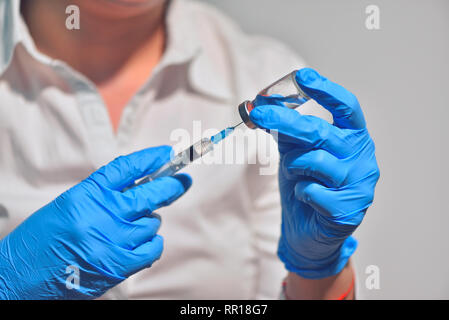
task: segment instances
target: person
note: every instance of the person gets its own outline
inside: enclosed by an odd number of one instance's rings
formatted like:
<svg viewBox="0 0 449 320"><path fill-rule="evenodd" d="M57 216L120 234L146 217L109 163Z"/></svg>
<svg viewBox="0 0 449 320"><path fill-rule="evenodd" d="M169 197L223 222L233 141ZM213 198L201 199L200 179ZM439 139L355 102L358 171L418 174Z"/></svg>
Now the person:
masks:
<svg viewBox="0 0 449 320"><path fill-rule="evenodd" d="M246 35L222 13L203 3L181 0L100 0L94 1L0 0L2 42L0 46L0 202L3 214L0 247L0 299L21 299L157 298L162 299L277 299L284 279L282 294L286 299L354 299L354 273L349 259L357 246L352 235L372 202L379 173L375 157L374 144L368 133L359 103L353 94L309 68L304 68L304 62L285 46L269 38ZM275 105L260 105L250 113L251 120L259 128L252 133L267 140L275 132L279 154L272 155L271 163L280 157L279 174L259 174L263 164L258 157L257 145L242 142L248 161L242 164L191 165L184 173L158 179L125 191L134 181L155 170L170 159L173 151L169 145L185 131L225 127L240 122L237 106L240 102L254 96L260 89L294 69L299 69L294 79L303 91L333 115L333 125L318 117ZM80 28L66 28L68 5L79 7Z"/></svg>

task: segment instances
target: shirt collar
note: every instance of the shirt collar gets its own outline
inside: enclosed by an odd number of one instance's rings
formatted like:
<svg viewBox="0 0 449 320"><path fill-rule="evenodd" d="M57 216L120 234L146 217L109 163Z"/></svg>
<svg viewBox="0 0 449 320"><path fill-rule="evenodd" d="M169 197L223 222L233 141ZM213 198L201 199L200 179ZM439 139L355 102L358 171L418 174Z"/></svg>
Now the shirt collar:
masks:
<svg viewBox="0 0 449 320"><path fill-rule="evenodd" d="M213 60L216 48L211 48L208 42L208 38L203 26L198 21L197 17L198 13L193 5L189 5L188 0L172 0L169 7L166 21L168 37L168 42L166 51L161 65L175 61L181 62L185 62L189 61L191 63L188 74L190 83L193 89L201 93L223 100L230 100L233 96L233 92L231 84L227 75L231 73L223 64Z"/></svg>
<svg viewBox="0 0 449 320"><path fill-rule="evenodd" d="M166 20L168 39L167 47L157 69L161 70L165 66L172 64L190 63L188 78L193 89L199 92L221 100L230 100L232 96L232 88L226 74L230 70L223 70L223 66L213 61L210 50L202 37L201 26L194 22L195 13L188 4L186 0L172 0L168 9ZM36 50L34 43L20 12L20 0L0 1L0 19L4 21L0 26L0 33L2 40L0 44L0 76L7 69L12 60L15 49L18 44L23 44L30 55L37 60L43 63L51 63L52 59L50 59Z"/></svg>

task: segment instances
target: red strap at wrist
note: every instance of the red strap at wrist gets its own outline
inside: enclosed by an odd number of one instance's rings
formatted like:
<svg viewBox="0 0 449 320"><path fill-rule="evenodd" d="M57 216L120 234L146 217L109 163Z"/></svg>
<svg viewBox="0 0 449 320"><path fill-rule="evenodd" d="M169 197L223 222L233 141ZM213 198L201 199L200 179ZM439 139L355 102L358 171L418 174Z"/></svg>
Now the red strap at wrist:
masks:
<svg viewBox="0 0 449 320"><path fill-rule="evenodd" d="M352 291L354 287L355 281L355 277L353 273L351 282L350 286L347 291L337 298L336 300L345 300Z"/></svg>

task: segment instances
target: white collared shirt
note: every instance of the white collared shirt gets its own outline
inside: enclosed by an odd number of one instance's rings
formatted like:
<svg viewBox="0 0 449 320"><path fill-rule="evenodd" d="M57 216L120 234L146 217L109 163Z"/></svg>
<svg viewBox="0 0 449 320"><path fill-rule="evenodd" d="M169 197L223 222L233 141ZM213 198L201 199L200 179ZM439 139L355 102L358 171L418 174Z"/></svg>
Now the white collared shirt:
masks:
<svg viewBox="0 0 449 320"><path fill-rule="evenodd" d="M237 106L241 101L253 98L259 90L292 70L303 66L303 62L284 46L265 37L251 37L244 34L226 17L215 9L201 3L180 0L172 2L167 18L168 44L162 59L146 82L124 109L117 133L113 132L107 110L96 87L84 76L63 62L46 56L37 51L20 13L20 0L0 0L0 31L2 41L0 45L0 238L4 236L35 211L115 157L151 146L166 144L181 148L208 134L240 122ZM228 146L223 143L225 158L243 146L246 160L234 163L192 165L185 170L193 176L193 186L185 196L169 207L159 210L162 220L161 234L165 240L163 257L151 267L140 272L109 292L105 297L135 298L246 299L279 297L281 279L286 273L276 254L280 228L280 207L276 174L260 175L261 167L277 166L277 152L269 151L270 164L256 154L258 144L241 141ZM248 134L262 140L271 138L259 129ZM235 136L247 134L239 131Z"/></svg>

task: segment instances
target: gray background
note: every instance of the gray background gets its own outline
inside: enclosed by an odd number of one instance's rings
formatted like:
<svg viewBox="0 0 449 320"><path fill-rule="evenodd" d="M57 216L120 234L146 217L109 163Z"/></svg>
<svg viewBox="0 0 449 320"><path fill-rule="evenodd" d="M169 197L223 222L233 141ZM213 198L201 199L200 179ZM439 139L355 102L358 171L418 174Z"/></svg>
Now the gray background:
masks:
<svg viewBox="0 0 449 320"><path fill-rule="evenodd" d="M356 94L363 107L370 131L376 143L381 176L376 192L376 200L356 234L360 244L354 259L357 269L357 290L359 299L449 299L449 217L447 208L448 190L444 182L448 181L448 155L446 139L449 135L444 123L449 115L449 92L447 76L449 72L449 0L384 0L374 1L350 0L203 0L220 8L237 21L245 32L269 35L290 45L313 67L329 78L341 84ZM365 9L370 3L380 7L380 30L370 31L365 28ZM380 270L380 290L368 290L365 285L367 265L377 265Z"/></svg>

